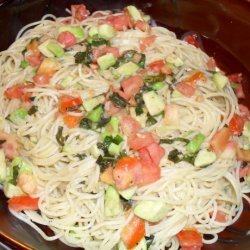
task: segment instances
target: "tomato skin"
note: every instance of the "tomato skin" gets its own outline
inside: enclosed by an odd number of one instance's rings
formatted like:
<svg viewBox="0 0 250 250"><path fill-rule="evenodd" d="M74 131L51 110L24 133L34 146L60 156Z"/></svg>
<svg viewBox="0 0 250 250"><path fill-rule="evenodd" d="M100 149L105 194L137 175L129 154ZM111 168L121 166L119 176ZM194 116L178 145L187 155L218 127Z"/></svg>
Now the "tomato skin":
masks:
<svg viewBox="0 0 250 250"><path fill-rule="evenodd" d="M16 211L14 212L19 212L23 210L37 210L39 209L38 204L39 198L34 198L27 196L15 196L8 200L8 206L10 209Z"/></svg>
<svg viewBox="0 0 250 250"><path fill-rule="evenodd" d="M123 116L121 119L121 129L123 133L124 134L128 136L129 136L135 133L140 132L138 131L142 128L141 127L138 121L137 121L133 118L130 116Z"/></svg>
<svg viewBox="0 0 250 250"><path fill-rule="evenodd" d="M67 31L63 32L61 32L58 37L57 40L57 41L65 46L65 48L68 48L76 44L77 43L77 39L76 38L71 32Z"/></svg>
<svg viewBox="0 0 250 250"><path fill-rule="evenodd" d="M71 9L72 17L79 21L82 21L86 19L90 13L89 11L84 4L78 4L74 5L71 5Z"/></svg>
<svg viewBox="0 0 250 250"><path fill-rule="evenodd" d="M82 103L82 99L80 97L76 97L67 95L64 95L59 98L59 110L61 113L65 113L67 112L69 108L74 108L72 109L76 108L77 109Z"/></svg>
<svg viewBox="0 0 250 250"><path fill-rule="evenodd" d="M177 237L179 241L180 245L182 249L191 249L189 248L193 247L193 249L197 249L197 250L201 249L202 245L202 237L200 233L194 229L185 229L181 231L177 234Z"/></svg>
<svg viewBox="0 0 250 250"><path fill-rule="evenodd" d="M141 38L139 42L140 44L140 50L143 52L156 40L156 36L154 35L149 36L144 38Z"/></svg>
<svg viewBox="0 0 250 250"><path fill-rule="evenodd" d="M151 63L148 65L150 69L151 70L155 72L156 73L161 73L161 70L164 65L165 65L165 61L163 60L159 60L155 61Z"/></svg>
<svg viewBox="0 0 250 250"><path fill-rule="evenodd" d="M216 132L216 133L212 138L210 142L210 145L212 149L216 154L220 154L224 151L228 144L230 136L231 136L231 133L229 129L225 127L220 130Z"/></svg>
<svg viewBox="0 0 250 250"><path fill-rule="evenodd" d="M139 159L135 157L126 156L119 160L116 164L113 170L113 175L116 187L119 189L117 190L123 190L133 186L141 182L142 174L142 167L141 163Z"/></svg>
<svg viewBox="0 0 250 250"><path fill-rule="evenodd" d="M128 144L131 149L136 150L136 151L148 146L153 143L155 143L155 140L153 136L150 132L144 132L142 133L132 134L128 140Z"/></svg>
<svg viewBox="0 0 250 250"><path fill-rule="evenodd" d="M245 121L244 120L242 117L236 114L232 117L232 118L229 123L229 128L230 132L234 135L239 135L243 132L244 124Z"/></svg>
<svg viewBox="0 0 250 250"><path fill-rule="evenodd" d="M27 85L16 85L9 88L5 91L5 96L9 99L18 99L23 97L25 93L24 93L26 88L27 89L34 88L35 86L34 84L31 84Z"/></svg>
<svg viewBox="0 0 250 250"><path fill-rule="evenodd" d="M123 229L122 228L121 234L121 238L124 243L128 249L130 249L134 247L144 236L145 234L145 225L144 221L136 216L135 215Z"/></svg>
<svg viewBox="0 0 250 250"><path fill-rule="evenodd" d="M65 115L63 119L65 123L67 126L67 127L72 128L76 127L76 125L77 127L81 119L81 117L77 116L69 115Z"/></svg>
<svg viewBox="0 0 250 250"><path fill-rule="evenodd" d="M183 40L192 45L196 47L196 48L200 48L200 45L198 41L197 35L193 34L189 34L191 35L186 35Z"/></svg>
<svg viewBox="0 0 250 250"><path fill-rule="evenodd" d="M180 92L182 94L187 97L192 97L195 93L195 88L192 86L184 82L181 82L176 85L176 90Z"/></svg>

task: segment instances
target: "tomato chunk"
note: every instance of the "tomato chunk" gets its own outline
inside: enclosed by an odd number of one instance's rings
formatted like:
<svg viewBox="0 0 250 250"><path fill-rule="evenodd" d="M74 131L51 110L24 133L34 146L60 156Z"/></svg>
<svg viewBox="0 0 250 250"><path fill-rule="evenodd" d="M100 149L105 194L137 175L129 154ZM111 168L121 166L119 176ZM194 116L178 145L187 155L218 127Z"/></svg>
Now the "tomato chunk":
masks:
<svg viewBox="0 0 250 250"><path fill-rule="evenodd" d="M27 196L15 196L8 200L8 204L9 208L15 211L15 212L19 212L25 210L37 210L39 209L38 204L39 198L34 198Z"/></svg>
<svg viewBox="0 0 250 250"><path fill-rule="evenodd" d="M156 36L154 35L153 35L143 38L140 39L140 49L143 53L151 44L153 44L156 39Z"/></svg>
<svg viewBox="0 0 250 250"><path fill-rule="evenodd" d="M241 149L238 147L237 146L236 151L237 159L239 160L246 161L250 161L250 150L247 150Z"/></svg>
<svg viewBox="0 0 250 250"><path fill-rule="evenodd" d="M138 20L135 24L135 28L136 28L144 32L149 32L151 29L150 25L146 22L141 20Z"/></svg>
<svg viewBox="0 0 250 250"><path fill-rule="evenodd" d="M63 119L65 123L67 126L67 127L72 128L76 127L76 125L77 127L81 119L81 117L77 116L69 115L65 115Z"/></svg>
<svg viewBox="0 0 250 250"><path fill-rule="evenodd" d="M81 4L77 5L71 5L71 11L72 17L79 21L82 21L87 18L90 13L89 11L84 4Z"/></svg>
<svg viewBox="0 0 250 250"><path fill-rule="evenodd" d="M141 177L142 179L142 166L140 160L138 159L139 158L126 156L119 160L116 164L113 170L113 175L115 182L116 187L120 190L123 190L142 182Z"/></svg>
<svg viewBox="0 0 250 250"><path fill-rule="evenodd" d="M71 32L67 31L63 32L61 32L58 37L57 39L59 43L63 44L66 47L64 48L68 48L76 44L77 43L77 39L76 38Z"/></svg>
<svg viewBox="0 0 250 250"><path fill-rule="evenodd" d="M234 135L240 135L242 133L244 126L244 119L240 116L236 114L232 117L232 118L229 123L229 128L230 132Z"/></svg>
<svg viewBox="0 0 250 250"><path fill-rule="evenodd" d="M38 75L39 74L35 75L33 79L36 84L39 85L45 85L49 84L50 80L52 76L47 74L42 74Z"/></svg>
<svg viewBox="0 0 250 250"><path fill-rule="evenodd" d="M220 210L218 210L216 214L215 221L224 223L225 221L226 223L226 213Z"/></svg>
<svg viewBox="0 0 250 250"><path fill-rule="evenodd" d="M141 128L141 127L138 121L137 121L133 118L130 116L123 116L121 119L121 129L123 133L124 134L128 136L132 136L131 135L138 132Z"/></svg>
<svg viewBox="0 0 250 250"><path fill-rule="evenodd" d="M200 46L197 35L195 34L188 34L190 35L186 35L183 40L192 45L196 47L196 48L200 48Z"/></svg>
<svg viewBox="0 0 250 250"><path fill-rule="evenodd" d="M30 84L26 85L16 85L9 88L5 91L5 96L9 99L18 99L23 97L25 93L25 89L29 89L34 88L35 85L33 84Z"/></svg>
<svg viewBox="0 0 250 250"><path fill-rule="evenodd" d="M131 149L135 150L139 150L150 145L150 144L155 143L155 140L152 134L153 133L147 132L142 132L144 133L139 133L131 135L128 141L128 144Z"/></svg>
<svg viewBox="0 0 250 250"><path fill-rule="evenodd" d="M26 57L27 60L32 67L36 67L40 65L42 61L39 55L30 55Z"/></svg>
<svg viewBox="0 0 250 250"><path fill-rule="evenodd" d="M100 23L106 23L111 25L118 31L122 31L127 30L127 28L131 25L130 22L131 22L128 17L128 15L123 14L119 14L121 15L111 16L107 17L105 20L101 20Z"/></svg>
<svg viewBox="0 0 250 250"><path fill-rule="evenodd" d="M126 226L122 229L121 234L121 238L124 243L128 249L130 249L134 247L144 236L145 234L145 225L144 221L136 216L134 216Z"/></svg>
<svg viewBox="0 0 250 250"><path fill-rule="evenodd" d="M237 83L242 83L243 77L242 78L242 73L236 73L234 74L228 75L228 78L230 82Z"/></svg>
<svg viewBox="0 0 250 250"><path fill-rule="evenodd" d="M182 82L184 82L194 87L196 86L197 81L206 81L207 79L203 72L198 71L193 73L192 74L183 80Z"/></svg>
<svg viewBox="0 0 250 250"><path fill-rule="evenodd" d="M192 97L195 93L195 88L192 86L184 82L181 82L176 85L176 90L180 92L182 94L187 97Z"/></svg>
<svg viewBox="0 0 250 250"><path fill-rule="evenodd" d="M106 46L100 49L98 48L93 48L92 50L93 56L93 60L94 62L98 59L97 58L103 55L108 53L112 53L114 56L114 57L118 58L120 56L119 49L115 47Z"/></svg>
<svg viewBox="0 0 250 250"><path fill-rule="evenodd" d="M121 84L122 87L127 97L129 98L137 94L142 86L144 85L143 81L141 77L137 75L136 75L122 81Z"/></svg>
<svg viewBox="0 0 250 250"><path fill-rule="evenodd" d="M185 229L187 230L183 230L177 234L177 237L179 241L180 245L182 249L193 249L200 250L203 244L202 243L202 237L200 233L194 229Z"/></svg>
<svg viewBox="0 0 250 250"><path fill-rule="evenodd" d="M213 151L217 154L221 154L224 151L228 144L230 136L231 136L231 132L230 132L229 128L224 127L215 134L212 138L210 142L211 147Z"/></svg>
<svg viewBox="0 0 250 250"><path fill-rule="evenodd" d="M60 97L59 102L59 111L62 113L66 113L68 111L73 111L78 109L78 108L82 103L82 99L79 97L75 97L67 95L64 95Z"/></svg>
<svg viewBox="0 0 250 250"><path fill-rule="evenodd" d="M160 179L161 175L161 169L160 167L153 164L149 161L142 161L142 181L138 183L138 186L144 186L155 182Z"/></svg>
<svg viewBox="0 0 250 250"><path fill-rule="evenodd" d="M151 70L155 72L156 73L161 73L161 70L164 65L165 65L165 61L163 60L159 60L155 61L151 63L148 65L150 69Z"/></svg>
<svg viewBox="0 0 250 250"><path fill-rule="evenodd" d="M207 69L210 71L215 71L216 69L216 65L217 67L215 59L212 57L210 57L207 62Z"/></svg>

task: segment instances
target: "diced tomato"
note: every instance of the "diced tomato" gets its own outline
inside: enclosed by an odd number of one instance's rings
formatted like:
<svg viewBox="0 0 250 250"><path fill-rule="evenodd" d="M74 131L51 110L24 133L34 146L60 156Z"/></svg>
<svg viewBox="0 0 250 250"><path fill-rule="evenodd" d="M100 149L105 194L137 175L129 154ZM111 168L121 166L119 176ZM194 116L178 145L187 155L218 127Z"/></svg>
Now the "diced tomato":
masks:
<svg viewBox="0 0 250 250"><path fill-rule="evenodd" d="M128 249L130 249L136 246L137 243L144 237L145 233L145 225L144 221L136 216L133 216L133 217L126 226L122 229L121 234L121 239L124 243Z"/></svg>
<svg viewBox="0 0 250 250"><path fill-rule="evenodd" d="M105 169L105 171L100 174L100 178L101 182L102 182L109 185L114 185L115 183L113 176L113 168L111 167L109 167Z"/></svg>
<svg viewBox="0 0 250 250"><path fill-rule="evenodd" d="M139 158L126 156L119 160L116 164L113 170L113 176L115 181L115 185L119 190L123 190L138 184L136 183L142 183L142 166L140 160L138 159Z"/></svg>
<svg viewBox="0 0 250 250"><path fill-rule="evenodd" d="M105 105L105 113L106 115L111 116L118 113L121 109L115 106L111 101L107 101Z"/></svg>
<svg viewBox="0 0 250 250"><path fill-rule="evenodd" d="M61 32L58 37L57 40L57 41L65 46L65 48L68 48L76 44L77 43L77 39L76 38L71 32L67 31L63 32Z"/></svg>
<svg viewBox="0 0 250 250"><path fill-rule="evenodd" d="M27 51L31 51L33 55L35 55L39 56L40 52L38 48L39 44L39 42L35 39L33 39L26 47Z"/></svg>
<svg viewBox="0 0 250 250"><path fill-rule="evenodd" d="M239 160L246 161L250 161L250 150L248 150L240 149L238 146L236 150L237 159Z"/></svg>
<svg viewBox="0 0 250 250"><path fill-rule="evenodd" d="M67 126L67 127L72 128L76 127L76 125L77 127L81 119L81 117L77 116L69 115L65 115L63 119L65 123Z"/></svg>
<svg viewBox="0 0 250 250"><path fill-rule="evenodd" d="M130 25L130 21L127 15L123 14L119 14L121 15L116 15L110 16L103 20L100 20L100 23L106 23L111 25L118 31L122 31L127 30L127 29Z"/></svg>
<svg viewBox="0 0 250 250"><path fill-rule="evenodd" d="M144 32L149 32L151 29L150 25L146 22L141 20L138 20L135 24L135 28L136 28Z"/></svg>
<svg viewBox="0 0 250 250"><path fill-rule="evenodd" d="M147 185L155 182L160 179L161 175L161 168L152 164L149 162L143 161L142 164L142 181L137 183L139 187Z"/></svg>
<svg viewBox="0 0 250 250"><path fill-rule="evenodd" d="M242 73L236 73L234 74L228 75L228 78L230 82L237 83L242 83L243 77L242 78Z"/></svg>
<svg viewBox="0 0 250 250"><path fill-rule="evenodd" d="M216 133L212 138L210 142L211 147L213 151L217 154L221 154L225 149L226 148L229 141L230 135L231 137L231 133L229 129L225 127L223 128L217 132Z"/></svg>
<svg viewBox="0 0 250 250"><path fill-rule="evenodd" d="M25 89L29 89L34 88L35 85L33 84L30 84L26 85L16 85L9 88L5 91L5 96L9 99L18 99L23 97L25 93Z"/></svg>
<svg viewBox="0 0 250 250"><path fill-rule="evenodd" d="M229 128L230 132L234 135L240 135L242 133L244 126L244 122L245 122L243 118L240 116L236 114L232 117L232 118L229 123Z"/></svg>
<svg viewBox="0 0 250 250"><path fill-rule="evenodd" d="M192 45L196 47L196 48L200 48L200 46L197 35L193 34L188 34L190 35L186 35L183 40Z"/></svg>
<svg viewBox="0 0 250 250"><path fill-rule="evenodd" d="M165 155L165 151L160 145L156 143L153 143L148 146L139 150L140 160L141 158L142 162L144 161L148 162L152 162L153 165L158 166L162 157Z"/></svg>
<svg viewBox="0 0 250 250"><path fill-rule="evenodd" d="M182 250L183 249L192 249L200 250L203 244L202 243L202 237L200 233L197 230L193 229L185 229L181 231L177 234L177 237L179 241Z"/></svg>
<svg viewBox="0 0 250 250"><path fill-rule="evenodd" d="M78 109L78 108L82 103L82 99L80 97L76 97L67 95L64 95L59 98L59 110L61 113L65 113L70 110Z"/></svg>
<svg viewBox="0 0 250 250"><path fill-rule="evenodd" d="M139 150L150 145L150 144L155 143L155 140L152 134L153 133L148 132L144 132L142 133L135 133L130 136L128 140L128 144L131 149L135 150Z"/></svg>
<svg viewBox="0 0 250 250"><path fill-rule="evenodd" d="M36 67L40 65L42 61L40 56L38 55L30 55L26 57L27 60L32 67Z"/></svg>
<svg viewBox="0 0 250 250"><path fill-rule="evenodd" d="M38 204L39 198L34 198L27 196L15 196L8 200L8 205L10 209L16 211L14 212L19 212L25 210L37 210L39 209Z"/></svg>
<svg viewBox="0 0 250 250"><path fill-rule="evenodd" d="M241 113L241 117L246 120L248 120L250 116L250 112L247 106L243 105L244 104L239 104L239 108Z"/></svg>
<svg viewBox="0 0 250 250"><path fill-rule="evenodd" d="M217 67L215 59L213 57L209 57L208 61L207 62L207 69L210 71L215 71L216 69L216 65Z"/></svg>
<svg viewBox="0 0 250 250"><path fill-rule="evenodd" d="M142 86L144 85L143 81L141 77L137 75L136 75L122 81L121 84L122 87L125 93L129 98L137 94Z"/></svg>
<svg viewBox="0 0 250 250"><path fill-rule="evenodd" d="M180 92L182 94L187 97L191 97L195 94L195 90L196 91L194 87L184 82L181 82L176 85L176 90Z"/></svg>
<svg viewBox="0 0 250 250"><path fill-rule="evenodd" d="M38 69L37 74L38 75L46 75L44 74L52 76L56 71L60 69L61 65L60 64L56 59L52 58L44 58L44 59Z"/></svg>
<svg viewBox="0 0 250 250"><path fill-rule="evenodd" d="M220 210L218 210L216 214L215 221L223 223L226 222L226 213Z"/></svg>
<svg viewBox="0 0 250 250"><path fill-rule="evenodd" d="M140 50L143 52L156 40L156 36L154 35L149 36L144 38L141 38L139 42L140 44Z"/></svg>
<svg viewBox="0 0 250 250"><path fill-rule="evenodd" d="M200 81L206 81L207 79L203 72L197 71L193 73L182 81L183 82L188 84L194 87L195 87L197 82Z"/></svg>
<svg viewBox="0 0 250 250"><path fill-rule="evenodd" d="M47 74L45 74L37 75L39 74L35 75L33 79L34 81L37 85L41 85L41 86L49 84L51 77L51 76Z"/></svg>
<svg viewBox="0 0 250 250"><path fill-rule="evenodd" d="M71 5L71 11L72 17L79 21L82 21L87 18L90 13L89 11L84 4L80 4L76 5Z"/></svg>
<svg viewBox="0 0 250 250"><path fill-rule="evenodd" d="M161 73L161 70L164 65L165 65L165 61L163 60L159 60L155 61L151 63L148 65L151 70L156 73Z"/></svg>
<svg viewBox="0 0 250 250"><path fill-rule="evenodd" d="M245 95L242 84L238 83L237 86L236 90L235 88L235 93L238 99L244 99L245 97Z"/></svg>
<svg viewBox="0 0 250 250"><path fill-rule="evenodd" d="M179 109L177 105L173 104L169 104L165 106L165 107L164 123L167 125L177 125L179 122Z"/></svg>
<svg viewBox="0 0 250 250"><path fill-rule="evenodd" d="M249 173L250 175L250 167L248 164L247 166L240 168L239 173L239 177L242 178L248 175Z"/></svg>
<svg viewBox="0 0 250 250"><path fill-rule="evenodd" d="M128 136L132 136L130 135L137 133L141 128L141 127L138 121L137 121L133 118L132 117L127 115L128 116L122 116L121 119L121 129L123 133L124 134Z"/></svg>
<svg viewBox="0 0 250 250"><path fill-rule="evenodd" d="M114 56L114 57L118 58L120 56L119 49L115 47L106 46L100 49L98 48L93 48L92 50L93 56L93 60L94 62L98 59L97 58L103 55L108 53L112 53Z"/></svg>

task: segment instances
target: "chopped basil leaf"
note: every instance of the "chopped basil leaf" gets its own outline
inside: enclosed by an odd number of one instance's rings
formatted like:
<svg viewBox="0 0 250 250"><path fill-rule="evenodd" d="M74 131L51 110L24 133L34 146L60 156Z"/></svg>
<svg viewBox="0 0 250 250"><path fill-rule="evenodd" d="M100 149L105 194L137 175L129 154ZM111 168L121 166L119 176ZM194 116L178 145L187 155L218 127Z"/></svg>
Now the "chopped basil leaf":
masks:
<svg viewBox="0 0 250 250"><path fill-rule="evenodd" d="M166 76L167 75L161 74L157 75L148 75L144 77L144 81L149 84L151 84L159 82L163 82L165 80Z"/></svg>
<svg viewBox="0 0 250 250"><path fill-rule="evenodd" d="M100 171L103 172L104 172L106 168L113 165L115 161L115 158L113 156L107 155L104 156L100 155L97 160L96 162L100 167Z"/></svg>
<svg viewBox="0 0 250 250"><path fill-rule="evenodd" d="M74 57L75 57L75 63L79 64L83 64L88 65L92 63L92 59L93 55L92 54L92 50L90 45L87 45L86 47L86 51L82 52L77 52Z"/></svg>
<svg viewBox="0 0 250 250"><path fill-rule="evenodd" d="M87 155L84 153L80 154L76 154L75 156L79 158L79 160L81 160L85 159Z"/></svg>
<svg viewBox="0 0 250 250"><path fill-rule="evenodd" d="M96 36L94 37L90 40L90 44L93 46L97 46L95 47L103 45L108 45L108 46L110 45L110 41L100 37Z"/></svg>
<svg viewBox="0 0 250 250"><path fill-rule="evenodd" d="M83 118L83 120L82 118L79 124L79 127L82 128L87 129L91 129L92 125L92 121L87 118Z"/></svg>
<svg viewBox="0 0 250 250"><path fill-rule="evenodd" d="M127 104L127 101L123 98L117 93L114 93L110 95L109 98L115 106L121 108L125 108Z"/></svg>
<svg viewBox="0 0 250 250"><path fill-rule="evenodd" d="M139 67L144 68L145 66L145 58L146 60L145 54L139 53L137 51L133 50L127 50L129 51L125 51L121 57L119 57L115 65L114 64L114 68L117 68L126 63L131 62L132 62L138 65Z"/></svg>
<svg viewBox="0 0 250 250"><path fill-rule="evenodd" d="M147 120L146 121L146 126L151 126L157 123L157 120L152 116L148 116Z"/></svg>
<svg viewBox="0 0 250 250"><path fill-rule="evenodd" d="M176 141L184 142L186 144L190 142L190 140L185 138L177 137L178 138L169 139L171 138L161 139L160 140L160 144L171 144Z"/></svg>
<svg viewBox="0 0 250 250"><path fill-rule="evenodd" d="M38 110L38 106L34 105L29 109L28 114L28 115L32 115L36 113Z"/></svg>
<svg viewBox="0 0 250 250"><path fill-rule="evenodd" d="M8 182L14 185L18 184L17 183L17 179L19 171L19 166L17 165L15 166L13 166L12 171L12 179Z"/></svg>
<svg viewBox="0 0 250 250"><path fill-rule="evenodd" d="M148 250L149 248L152 244L154 240L155 237L152 235L148 236L145 236L146 243L147 247Z"/></svg>
<svg viewBox="0 0 250 250"><path fill-rule="evenodd" d="M57 141L59 145L64 146L65 145L65 141L66 137L63 137L62 133L63 131L63 127L61 126L59 126L56 136Z"/></svg>
<svg viewBox="0 0 250 250"><path fill-rule="evenodd" d="M102 117L98 123L97 126L97 128L105 127L109 122L111 119L111 117L106 117L108 118Z"/></svg>

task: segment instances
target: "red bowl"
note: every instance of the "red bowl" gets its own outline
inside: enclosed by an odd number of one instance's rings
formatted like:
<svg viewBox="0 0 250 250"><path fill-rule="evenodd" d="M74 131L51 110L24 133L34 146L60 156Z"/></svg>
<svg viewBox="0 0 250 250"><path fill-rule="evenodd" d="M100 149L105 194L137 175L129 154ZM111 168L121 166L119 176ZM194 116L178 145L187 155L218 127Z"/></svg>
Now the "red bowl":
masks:
<svg viewBox="0 0 250 250"><path fill-rule="evenodd" d="M85 3L91 11L103 9L118 9L130 4L136 5L152 16L158 24L167 27L175 32L179 38L187 31L194 31L200 34L205 52L214 57L220 68L227 73L232 73L243 72L244 80L243 86L246 97L243 102L246 106L250 107L250 3L246 0L222 0L218 1L214 0L150 0L146 1L134 0L115 1L109 0L88 0L84 1L56 0L48 0L22 1L14 0L7 2L0 7L0 27L1 33L0 50L6 49L14 40L15 36L20 28L29 23L38 20L46 13L51 13L57 16L66 16L65 8L70 6L73 3ZM48 242L44 240L29 226L18 220L9 213L4 195L0 191L0 249L2 243L14 249L33 249L52 250L56 249L65 250L71 248L61 243L60 241ZM204 245L203 250L250 250L250 237L247 233L250 229L250 204L245 204L244 211L239 220L233 225L227 228L224 232L220 233L218 242L212 245ZM49 233L49 228L44 228L45 231ZM4 1L0 1L0 5Z"/></svg>

